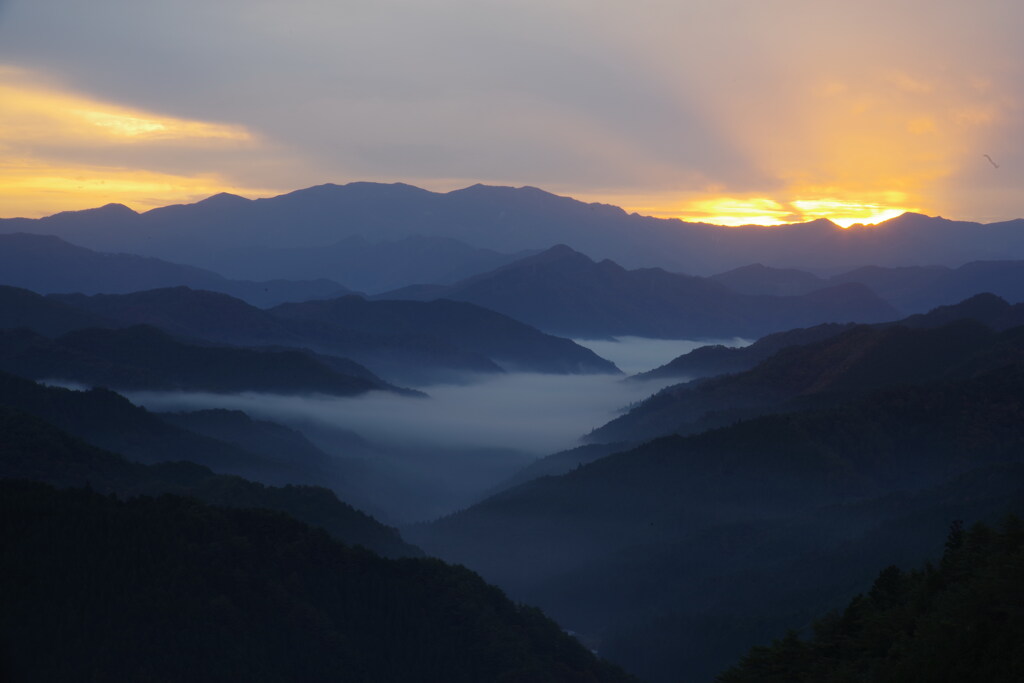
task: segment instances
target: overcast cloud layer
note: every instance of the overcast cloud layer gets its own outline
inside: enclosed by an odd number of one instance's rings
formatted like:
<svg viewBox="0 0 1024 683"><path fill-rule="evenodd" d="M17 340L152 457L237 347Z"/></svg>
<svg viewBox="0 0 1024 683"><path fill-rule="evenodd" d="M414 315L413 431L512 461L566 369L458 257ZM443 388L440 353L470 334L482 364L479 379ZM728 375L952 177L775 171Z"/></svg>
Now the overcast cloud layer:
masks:
<svg viewBox="0 0 1024 683"><path fill-rule="evenodd" d="M804 1L716 0L613 2L609 0L431 0L324 0L149 3L125 0L5 0L0 6L0 83L27 95L0 105L0 123L20 122L19 134L0 137L6 178L22 178L22 195L43 198L76 189L102 195L89 181L101 176L140 206L163 203L176 191L200 197L213 188L268 194L329 181L373 180L409 182L437 190L475 182L525 184L665 215L712 216L729 197L788 219L807 215L817 200L897 206L960 218L995 220L1019 216L1024 164L1024 48L1019 36L1024 4L1009 0ZM96 120L94 135L58 135L72 124L57 116L32 129L28 112L44 93L76 98L121 118ZM125 120L169 122L158 134ZM64 98L46 106L71 112L85 109ZM222 135L197 135L195 123L219 126ZM37 190L44 178L63 180L49 195ZM9 216L14 204L7 200L0 213Z"/></svg>

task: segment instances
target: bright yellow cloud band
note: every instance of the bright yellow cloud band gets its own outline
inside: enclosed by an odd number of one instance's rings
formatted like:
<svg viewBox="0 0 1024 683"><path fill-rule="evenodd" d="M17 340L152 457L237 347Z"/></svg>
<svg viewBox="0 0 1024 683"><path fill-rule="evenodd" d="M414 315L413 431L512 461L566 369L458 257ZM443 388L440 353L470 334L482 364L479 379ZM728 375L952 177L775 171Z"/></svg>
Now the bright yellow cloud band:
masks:
<svg viewBox="0 0 1024 683"><path fill-rule="evenodd" d="M116 105L49 85L37 76L22 70L0 66L0 216L42 216L60 211L89 208L117 201L142 210L179 202L195 201L225 190L250 195L276 194L274 190L250 187L230 180L223 173L205 169L209 152L255 148L261 143L245 127L182 118ZM160 168L168 153L180 157L183 151L194 158L197 172L184 173ZM138 165L114 154L131 153Z"/></svg>
<svg viewBox="0 0 1024 683"><path fill-rule="evenodd" d="M156 139L184 141L213 140L244 142L253 140L253 136L243 127L177 118L106 103L81 95L49 88L34 81L25 71L0 66L0 128L3 142L10 143L15 139L22 143L38 140L73 142L88 144L150 141Z"/></svg>

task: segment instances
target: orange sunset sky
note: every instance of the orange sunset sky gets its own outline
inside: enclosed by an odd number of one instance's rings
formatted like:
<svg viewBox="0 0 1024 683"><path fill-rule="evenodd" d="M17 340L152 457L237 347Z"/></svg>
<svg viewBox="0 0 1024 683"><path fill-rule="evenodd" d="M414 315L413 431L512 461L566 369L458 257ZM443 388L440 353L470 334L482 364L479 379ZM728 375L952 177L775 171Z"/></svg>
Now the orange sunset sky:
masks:
<svg viewBox="0 0 1024 683"><path fill-rule="evenodd" d="M525 0L498 3L475 0L246 1L153 3L0 0L0 217L37 216L117 202L142 210L228 191L249 197L268 196L324 182L402 181L442 192L478 182L536 187L651 215L727 224L774 224L828 217L843 225L876 222L908 210L985 223L1024 216L1024 45L1017 33L1024 24L1024 4L1018 2L730 0L679 1Z"/></svg>

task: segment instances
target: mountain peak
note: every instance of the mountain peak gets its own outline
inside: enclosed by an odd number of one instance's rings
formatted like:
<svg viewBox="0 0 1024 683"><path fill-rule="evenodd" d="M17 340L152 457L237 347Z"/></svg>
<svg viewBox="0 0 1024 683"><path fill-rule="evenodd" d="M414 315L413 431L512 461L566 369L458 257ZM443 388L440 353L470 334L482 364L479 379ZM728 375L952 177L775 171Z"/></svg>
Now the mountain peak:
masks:
<svg viewBox="0 0 1024 683"><path fill-rule="evenodd" d="M109 203L100 207L81 210L67 211L61 212L47 218L54 219L58 217L70 217L75 216L84 218L95 217L99 217L105 219L120 218L138 215L136 211L125 205L120 203Z"/></svg>
<svg viewBox="0 0 1024 683"><path fill-rule="evenodd" d="M250 203L249 199L227 192L220 192L198 202L197 205L208 206L217 206L232 207Z"/></svg>
<svg viewBox="0 0 1024 683"><path fill-rule="evenodd" d="M577 251L565 244L559 243L537 254L525 258L513 263L506 267L524 264L578 263L581 264L594 264L593 260L586 255Z"/></svg>

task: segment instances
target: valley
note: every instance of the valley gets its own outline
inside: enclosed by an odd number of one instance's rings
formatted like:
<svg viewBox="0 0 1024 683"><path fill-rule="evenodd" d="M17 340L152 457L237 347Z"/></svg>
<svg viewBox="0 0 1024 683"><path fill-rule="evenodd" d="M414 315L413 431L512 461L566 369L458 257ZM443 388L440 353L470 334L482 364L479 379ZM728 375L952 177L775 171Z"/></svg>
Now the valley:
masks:
<svg viewBox="0 0 1024 683"><path fill-rule="evenodd" d="M0 452L0 472L21 515L32 500L112 521L155 517L205 535L188 521L196 514L241 528L256 548L267 521L249 515L253 507L321 529L332 540L393 562L416 557L416 577L438 562L436 581L458 583L452 600L502 613L502 625L533 617L496 603L479 607L483 582L514 603L536 606L574 639L561 665L617 680L709 682L743 661L748 649L823 618L869 588L879 571L894 563L910 571L942 553L942 537L953 522L994 524L1008 514L1024 514L1024 306L1016 261L906 268L865 267L830 275L753 264L710 277L595 260L569 246L539 244L499 259L481 242L443 277L411 259L392 262L386 284L399 287L370 295L356 294L345 280L238 280L147 256L104 253L26 234L0 236L10 263L0 284L0 419L7 444ZM283 204L297 216L338 188L314 189ZM368 258L365 236L332 246L330 260L350 245L353 259ZM290 521L271 533L290 540L308 533ZM376 565L369 575L401 582L392 565ZM420 623L392 604L386 608L405 628ZM201 202L173 213L194 218L210 208ZM49 219L41 226L94 220L90 215ZM277 244L298 262L315 252ZM213 201L224 211L250 205L222 198ZM309 656L330 661L341 652L329 647ZM22 488L24 479L61 490ZM395 587L421 605L426 597Z"/></svg>

